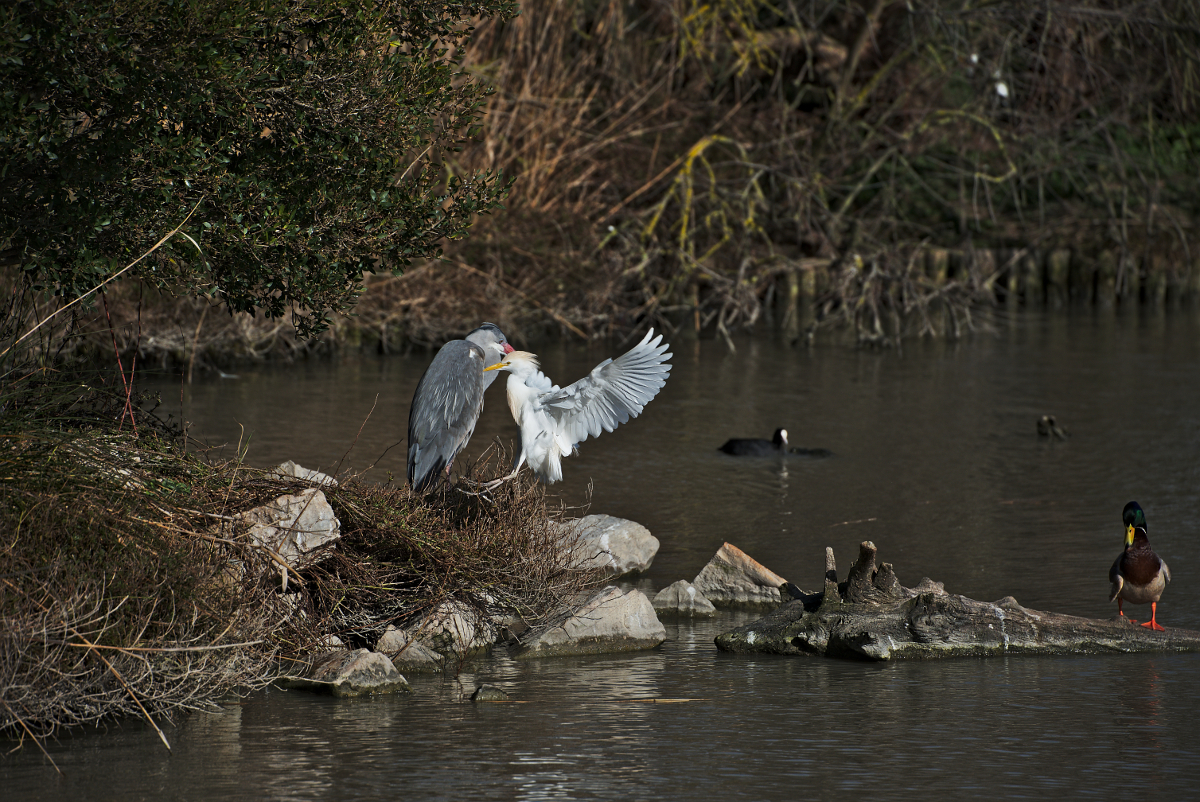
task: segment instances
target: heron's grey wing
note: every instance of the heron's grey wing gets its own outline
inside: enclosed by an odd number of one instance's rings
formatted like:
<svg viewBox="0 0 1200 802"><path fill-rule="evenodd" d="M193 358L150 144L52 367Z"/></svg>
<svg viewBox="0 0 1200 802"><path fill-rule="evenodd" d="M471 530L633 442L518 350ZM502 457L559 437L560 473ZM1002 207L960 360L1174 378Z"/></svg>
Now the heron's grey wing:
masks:
<svg viewBox="0 0 1200 802"><path fill-rule="evenodd" d="M470 440L483 404L485 354L482 348L464 340L451 340L441 348L419 382L413 398L409 418L408 481L415 490L422 491L436 484L440 474Z"/></svg>
<svg viewBox="0 0 1200 802"><path fill-rule="evenodd" d="M588 376L564 388L550 390L539 397L540 406L557 422L559 429L573 444L608 431L638 415L664 385L671 368L667 361L672 355L667 344L661 344L662 335L655 336L652 328L639 344L615 360L609 359L596 366Z"/></svg>

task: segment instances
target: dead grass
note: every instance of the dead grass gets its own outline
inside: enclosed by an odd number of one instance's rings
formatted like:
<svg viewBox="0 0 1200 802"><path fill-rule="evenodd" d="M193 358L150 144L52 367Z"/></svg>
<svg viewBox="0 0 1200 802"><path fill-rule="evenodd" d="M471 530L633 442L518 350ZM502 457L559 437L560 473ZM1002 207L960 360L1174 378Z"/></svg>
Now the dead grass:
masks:
<svg viewBox="0 0 1200 802"><path fill-rule="evenodd" d="M133 714L155 725L187 711L210 708L218 697L264 686L335 633L354 646L371 646L389 624L407 624L443 601L453 601L485 617L500 616L535 627L599 580L555 534L540 486L527 479L508 484L488 499L452 491L417 497L406 488L382 487L344 477L340 486L325 491L343 526L343 536L291 574L285 588L269 550L253 542L237 514L309 485L247 468L237 460L211 460L182 448L177 437L145 412L136 411L137 435L122 414L125 398L81 377L44 379L33 370L0 383L0 522L0 733L38 743L64 729Z"/></svg>
<svg viewBox="0 0 1200 802"><path fill-rule="evenodd" d="M415 630L426 615L447 601L472 612L478 624L505 619L513 635L537 628L573 603L581 592L604 581L602 573L582 567L572 534L565 537L555 524L564 511L546 510L544 488L528 472L482 497L447 488L420 497L407 488L353 483L326 492L344 528L338 549L306 573L311 614L332 633L349 642L372 645L388 625ZM483 478L485 466L468 465L464 479Z"/></svg>

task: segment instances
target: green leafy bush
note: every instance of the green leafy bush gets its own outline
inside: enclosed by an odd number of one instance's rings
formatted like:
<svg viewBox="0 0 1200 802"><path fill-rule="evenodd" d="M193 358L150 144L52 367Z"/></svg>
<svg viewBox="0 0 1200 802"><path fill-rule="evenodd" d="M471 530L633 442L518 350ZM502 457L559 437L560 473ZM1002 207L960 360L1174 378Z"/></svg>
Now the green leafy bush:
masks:
<svg viewBox="0 0 1200 802"><path fill-rule="evenodd" d="M512 0L411 0L371 2L253 0L234 4L211 0L28 0L0 9L0 248L34 286L70 298L86 292L145 251L182 220L187 238L174 238L136 267L138 278L161 290L207 295L237 310L279 316L291 309L301 335L321 330L329 312L348 309L361 291L363 271L394 270L438 252L440 241L462 237L474 215L498 207L508 186L492 171L461 174L446 168L441 156L474 132L487 87L462 75L458 59L476 17L515 15Z"/></svg>

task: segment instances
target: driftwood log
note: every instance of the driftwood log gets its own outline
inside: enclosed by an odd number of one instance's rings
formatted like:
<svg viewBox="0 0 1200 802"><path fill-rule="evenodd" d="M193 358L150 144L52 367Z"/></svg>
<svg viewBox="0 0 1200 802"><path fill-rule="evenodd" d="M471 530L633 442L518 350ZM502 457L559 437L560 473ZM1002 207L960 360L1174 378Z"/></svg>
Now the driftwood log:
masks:
<svg viewBox="0 0 1200 802"><path fill-rule="evenodd" d="M791 600L763 618L717 636L716 647L728 652L809 655L870 660L919 659L958 656L987 656L1009 654L1068 654L1114 652L1179 652L1200 650L1200 632L1173 628L1155 632L1123 619L1101 620L1026 609L1010 596L996 602L984 602L945 592L942 584L925 578L914 588L903 588L890 564L876 565L876 546L869 541L861 543L858 559L844 582L838 582L832 549L826 548L826 577L824 591L805 593L789 583L780 590Z"/></svg>

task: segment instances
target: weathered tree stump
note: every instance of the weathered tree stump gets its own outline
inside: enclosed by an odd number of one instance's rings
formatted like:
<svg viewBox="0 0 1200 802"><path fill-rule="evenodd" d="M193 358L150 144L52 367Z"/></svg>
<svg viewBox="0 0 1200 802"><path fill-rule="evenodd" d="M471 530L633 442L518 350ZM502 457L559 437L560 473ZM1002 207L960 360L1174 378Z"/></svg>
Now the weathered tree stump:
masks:
<svg viewBox="0 0 1200 802"><path fill-rule="evenodd" d="M890 563L876 566L876 547L869 540L861 544L858 559L844 582L838 583L832 549L827 549L825 590L808 594L788 584L782 589L794 599L761 619L717 636L716 645L722 651L820 656L871 660L922 659L957 656L986 656L1010 654L1069 654L1115 652L1169 652L1200 651L1200 632L1173 628L1156 632L1122 619L1100 620L1027 609L1010 596L996 602L984 602L945 592L942 584L925 578L914 588L902 587Z"/></svg>

